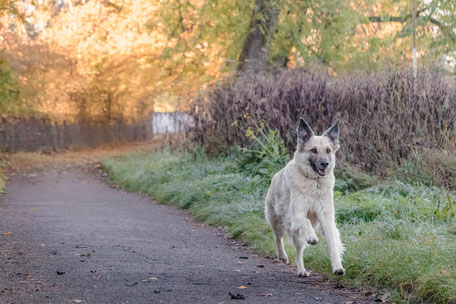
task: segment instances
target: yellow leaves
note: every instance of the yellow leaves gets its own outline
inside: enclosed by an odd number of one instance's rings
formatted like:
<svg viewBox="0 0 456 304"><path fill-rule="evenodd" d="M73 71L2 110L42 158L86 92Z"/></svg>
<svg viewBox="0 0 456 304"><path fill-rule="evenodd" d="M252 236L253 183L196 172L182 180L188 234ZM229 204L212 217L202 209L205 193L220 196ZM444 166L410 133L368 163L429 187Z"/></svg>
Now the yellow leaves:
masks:
<svg viewBox="0 0 456 304"><path fill-rule="evenodd" d="M172 19L178 13L170 7L170 1L151 1L145 0L131 1L112 0L113 6L100 5L98 1L86 1L71 8L65 7L57 14L50 9L49 1L44 1L36 4L36 8L30 12L30 20L41 32L34 40L28 39L26 35L19 35L4 43L15 67L20 67L16 71L22 88L27 91L26 97L29 104L33 104L34 110L69 119L76 117L81 111L81 104L88 104L84 112L96 116L107 115L106 96L110 96L110 111L119 111L121 115L128 115L134 118L139 112L146 116L154 103L154 98L166 92L170 93L174 100L183 96L189 100L198 89L204 89L207 83L222 77L221 68L226 59L225 40L230 39L228 35L221 36L214 41L213 37L199 36L201 25L215 24L213 20L200 14L201 9L207 2L203 0L192 0L192 4L183 9L182 32L170 36L170 22L162 15L165 11ZM160 101L158 108L165 110L176 109L176 104L168 103L169 99ZM123 7L120 11L115 10L116 6Z"/></svg>
<svg viewBox="0 0 456 304"><path fill-rule="evenodd" d="M191 58L195 56L195 53L193 51L189 51L184 53L187 58Z"/></svg>
<svg viewBox="0 0 456 304"><path fill-rule="evenodd" d="M236 288L240 289L245 289L249 287L247 287L242 285Z"/></svg>
<svg viewBox="0 0 456 304"><path fill-rule="evenodd" d="M252 139L253 138L255 138L255 134L253 130L252 130L249 126L245 132L245 136Z"/></svg>

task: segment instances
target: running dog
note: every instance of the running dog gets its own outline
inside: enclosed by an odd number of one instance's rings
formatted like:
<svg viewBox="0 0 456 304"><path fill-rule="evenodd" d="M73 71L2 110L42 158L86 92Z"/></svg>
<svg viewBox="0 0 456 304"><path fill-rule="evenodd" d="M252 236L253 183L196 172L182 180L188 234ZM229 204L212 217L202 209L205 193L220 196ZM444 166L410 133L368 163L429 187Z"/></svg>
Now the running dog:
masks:
<svg viewBox="0 0 456 304"><path fill-rule="evenodd" d="M297 148L293 159L273 177L267 195L265 205L265 215L274 233L278 258L285 263L289 262L288 257L284 249L282 236L287 233L292 240L297 252L295 262L297 266L297 275L306 277L311 274L304 268L303 257L303 250L308 244L313 245L317 244L318 240L314 230L320 224L322 233L326 241L334 274L344 275L345 271L342 265L342 256L344 249L335 221L335 213L333 197L333 188L335 183L334 170L336 158L335 154L339 147L339 131L338 122L318 137L304 120L300 117L297 129Z"/></svg>

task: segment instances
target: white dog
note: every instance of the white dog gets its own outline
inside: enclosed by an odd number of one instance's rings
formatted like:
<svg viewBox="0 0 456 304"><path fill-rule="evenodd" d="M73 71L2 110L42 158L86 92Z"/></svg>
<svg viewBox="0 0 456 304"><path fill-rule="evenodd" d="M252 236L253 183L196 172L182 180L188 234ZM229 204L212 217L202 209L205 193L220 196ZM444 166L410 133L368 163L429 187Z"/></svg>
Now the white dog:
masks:
<svg viewBox="0 0 456 304"><path fill-rule="evenodd" d="M313 131L301 117L297 129L298 140L297 149L292 160L280 171L274 175L266 198L265 215L273 231L277 247L277 254L279 259L286 263L290 262L284 249L282 237L284 233L288 233L293 242L297 252L296 257L297 272L299 276L307 276L311 274L305 270L303 262L303 251L307 244L317 244L318 239L313 228L320 224L322 232L328 247L333 273L344 276L345 271L342 265L342 255L344 248L335 221L335 212L333 198L333 189L335 181L333 172L335 165L335 153L339 147L339 137L338 122L334 125L321 136L316 136Z"/></svg>

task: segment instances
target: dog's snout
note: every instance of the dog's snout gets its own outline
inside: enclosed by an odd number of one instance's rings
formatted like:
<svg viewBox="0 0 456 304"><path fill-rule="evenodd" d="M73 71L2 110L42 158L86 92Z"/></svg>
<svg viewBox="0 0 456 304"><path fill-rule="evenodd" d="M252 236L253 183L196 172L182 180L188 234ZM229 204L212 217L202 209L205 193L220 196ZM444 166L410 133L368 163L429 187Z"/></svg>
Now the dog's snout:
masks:
<svg viewBox="0 0 456 304"><path fill-rule="evenodd" d="M325 160L321 160L323 161L320 161L320 166L323 168L327 168L329 164L329 162Z"/></svg>

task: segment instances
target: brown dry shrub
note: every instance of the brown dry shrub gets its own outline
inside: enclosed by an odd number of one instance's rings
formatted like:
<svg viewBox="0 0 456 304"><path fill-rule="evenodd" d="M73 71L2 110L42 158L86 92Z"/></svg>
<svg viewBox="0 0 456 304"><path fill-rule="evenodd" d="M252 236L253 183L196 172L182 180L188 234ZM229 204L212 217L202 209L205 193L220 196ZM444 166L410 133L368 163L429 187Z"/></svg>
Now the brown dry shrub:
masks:
<svg viewBox="0 0 456 304"><path fill-rule="evenodd" d="M446 151L454 156L456 131L456 86L453 78L434 72L421 71L414 93L413 79L410 72L386 72L375 74L356 74L340 76L335 78L324 73L299 69L278 72L271 75L247 75L221 82L211 91L201 96L195 103L191 111L195 124L188 133L194 142L204 145L208 151L219 152L233 145L249 145L249 140L244 133L249 128L255 130L258 121L263 121L268 126L279 131L290 152L294 151L296 122L299 116L304 117L317 133L321 133L337 120L341 120L341 136L342 146L339 157L348 164L354 165L368 172L384 173L386 168L400 164L405 159L409 159L423 151Z"/></svg>
<svg viewBox="0 0 456 304"><path fill-rule="evenodd" d="M420 163L424 164L427 169L436 183L443 186L448 189L455 190L456 188L456 153L452 152L444 151L429 150L425 150L421 155L422 162Z"/></svg>

